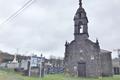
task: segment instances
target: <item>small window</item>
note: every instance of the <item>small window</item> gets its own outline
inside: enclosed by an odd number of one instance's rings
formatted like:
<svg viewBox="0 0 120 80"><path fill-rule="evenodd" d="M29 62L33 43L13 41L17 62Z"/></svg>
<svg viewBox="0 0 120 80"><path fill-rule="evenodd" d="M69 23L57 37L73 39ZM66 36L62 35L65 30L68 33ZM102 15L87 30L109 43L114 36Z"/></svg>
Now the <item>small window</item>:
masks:
<svg viewBox="0 0 120 80"><path fill-rule="evenodd" d="M83 53L83 51L84 50L80 49L80 53Z"/></svg>
<svg viewBox="0 0 120 80"><path fill-rule="evenodd" d="M92 54L91 56L91 60L94 60L95 58Z"/></svg>

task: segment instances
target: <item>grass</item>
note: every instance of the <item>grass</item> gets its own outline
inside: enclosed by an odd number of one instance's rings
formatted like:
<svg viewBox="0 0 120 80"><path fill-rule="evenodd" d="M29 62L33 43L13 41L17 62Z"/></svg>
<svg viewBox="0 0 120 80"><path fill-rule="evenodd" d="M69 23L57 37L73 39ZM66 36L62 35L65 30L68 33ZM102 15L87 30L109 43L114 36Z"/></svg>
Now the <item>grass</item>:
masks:
<svg viewBox="0 0 120 80"><path fill-rule="evenodd" d="M35 77L29 77L23 76L19 73L17 73L12 70L5 69L3 70L4 69L0 70L0 80L120 80L120 75L118 75L111 77L107 77L101 78L103 77L99 78L82 78L72 77L68 77L63 74L62 74L48 75L43 78Z"/></svg>

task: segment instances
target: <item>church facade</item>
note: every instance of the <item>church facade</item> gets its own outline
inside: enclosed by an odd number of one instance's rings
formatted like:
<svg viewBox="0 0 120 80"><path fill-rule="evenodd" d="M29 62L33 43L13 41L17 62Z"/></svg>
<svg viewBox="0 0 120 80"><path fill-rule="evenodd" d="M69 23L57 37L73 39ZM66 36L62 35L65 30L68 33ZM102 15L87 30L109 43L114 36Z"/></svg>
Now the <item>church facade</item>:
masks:
<svg viewBox="0 0 120 80"><path fill-rule="evenodd" d="M88 19L85 11L83 7L82 6L82 0L79 0L79 8L78 8L76 13L74 17L74 40L69 43L70 42L66 42L65 45L65 55L64 60L65 68L65 72L68 73L73 76L84 77L91 77L108 76L112 76L112 65L111 52L106 50L101 49L99 45L99 41L97 39L96 42L94 42L89 39L88 26Z"/></svg>

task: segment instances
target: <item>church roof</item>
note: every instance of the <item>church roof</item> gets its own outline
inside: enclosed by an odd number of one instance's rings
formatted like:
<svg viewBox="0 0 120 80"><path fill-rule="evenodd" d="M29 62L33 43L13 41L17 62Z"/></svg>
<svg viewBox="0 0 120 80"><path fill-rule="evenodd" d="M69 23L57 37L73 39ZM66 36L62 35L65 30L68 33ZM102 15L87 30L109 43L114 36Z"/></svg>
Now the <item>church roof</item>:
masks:
<svg viewBox="0 0 120 80"><path fill-rule="evenodd" d="M113 52L106 50L102 49L101 48L100 53L111 53Z"/></svg>

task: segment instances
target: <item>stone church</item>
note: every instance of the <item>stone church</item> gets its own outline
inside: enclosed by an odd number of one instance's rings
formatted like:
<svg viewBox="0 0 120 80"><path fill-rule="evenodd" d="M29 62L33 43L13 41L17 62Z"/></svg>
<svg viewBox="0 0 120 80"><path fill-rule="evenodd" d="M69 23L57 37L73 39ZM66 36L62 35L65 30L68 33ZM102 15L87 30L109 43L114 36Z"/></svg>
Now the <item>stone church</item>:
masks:
<svg viewBox="0 0 120 80"><path fill-rule="evenodd" d="M79 8L78 8L76 13L74 17L74 40L69 43L70 42L66 42L65 45L65 55L64 60L65 72L68 73L73 76L84 77L91 77L108 76L112 76L112 65L111 52L106 50L101 49L99 43L99 42L97 39L96 42L94 42L89 39L88 26L88 19L85 11L83 7L82 6L82 0L79 0Z"/></svg>

